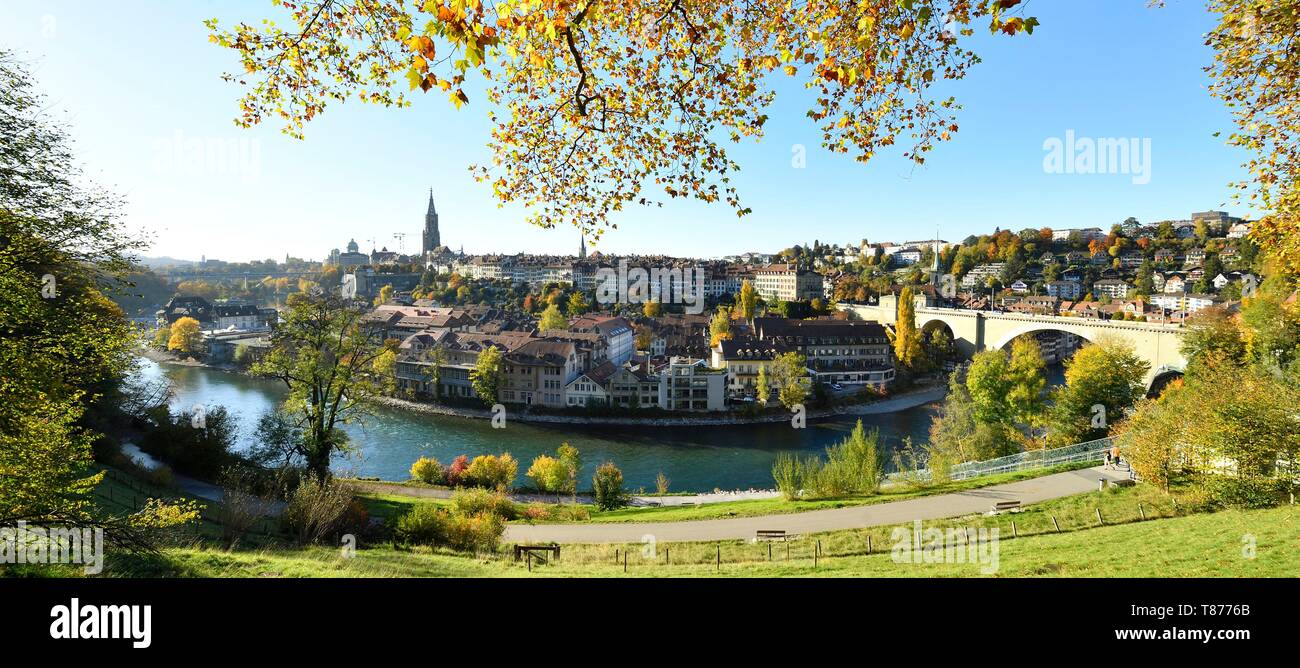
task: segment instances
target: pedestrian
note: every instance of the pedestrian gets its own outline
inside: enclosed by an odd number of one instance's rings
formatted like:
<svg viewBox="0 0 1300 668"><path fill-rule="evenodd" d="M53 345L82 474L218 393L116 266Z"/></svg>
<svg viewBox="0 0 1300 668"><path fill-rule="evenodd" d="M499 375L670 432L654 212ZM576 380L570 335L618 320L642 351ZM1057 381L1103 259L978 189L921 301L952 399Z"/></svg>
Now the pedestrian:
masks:
<svg viewBox="0 0 1300 668"><path fill-rule="evenodd" d="M1118 467L1119 463L1119 451L1117 445L1113 445L1110 452L1110 456L1111 462L1114 467Z"/></svg>
<svg viewBox="0 0 1300 668"><path fill-rule="evenodd" d="M1107 449L1104 453L1104 468L1111 469L1111 451Z"/></svg>

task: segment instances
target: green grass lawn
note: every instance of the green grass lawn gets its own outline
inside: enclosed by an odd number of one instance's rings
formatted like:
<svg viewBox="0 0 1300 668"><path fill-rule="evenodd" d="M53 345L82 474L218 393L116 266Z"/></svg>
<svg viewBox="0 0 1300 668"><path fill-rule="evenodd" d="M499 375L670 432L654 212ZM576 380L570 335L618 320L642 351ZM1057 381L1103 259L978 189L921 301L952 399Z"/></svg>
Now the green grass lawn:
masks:
<svg viewBox="0 0 1300 668"><path fill-rule="evenodd" d="M773 562L766 561L767 544L721 543L723 561L720 571L714 560L719 544L668 546L671 565L664 565L663 545L651 559L643 556L639 545L631 554L626 575L620 562L614 563L612 546L606 559L595 561L596 551L567 546L560 560L547 564L536 562L532 571L505 556L477 557L446 554L423 549L397 550L388 547L359 550L353 558L344 558L339 550L322 547L229 551L201 547L168 549L161 558L133 557L109 559L109 574L125 576L246 577L985 577L1075 576L1080 577L1294 577L1300 569L1300 511L1292 506L1265 510L1216 512L1005 539L998 543L998 570L986 575L976 563L896 563L887 550L837 556L835 540L846 540L852 532L822 535L824 555L814 568L812 553L815 536L791 543L791 558L786 559L783 545L775 545ZM1249 559L1243 551L1246 539L1254 540L1254 557Z"/></svg>
<svg viewBox="0 0 1300 668"><path fill-rule="evenodd" d="M107 573L120 576L235 577L700 577L723 576L782 577L844 576L855 577L961 577L992 576L1175 577L1242 576L1293 577L1300 572L1300 508L1291 505L1268 510L1199 512L1193 493L1177 490L1173 496L1145 485L1082 494L1032 505L1017 513L977 515L925 522L924 529L998 529L998 570L986 574L979 563L897 563L890 554L899 537L910 536L911 525L875 527L802 536L784 544L737 541L661 544L651 549L644 545L565 545L558 561L537 560L530 574L525 564L511 561L509 545L494 555L473 556L423 548L364 547L346 559L340 549L327 547L250 546L228 551L201 540L188 547L171 547L160 556L110 555ZM76 571L60 570L51 574L77 576ZM1254 557L1247 559L1245 549L1253 545Z"/></svg>

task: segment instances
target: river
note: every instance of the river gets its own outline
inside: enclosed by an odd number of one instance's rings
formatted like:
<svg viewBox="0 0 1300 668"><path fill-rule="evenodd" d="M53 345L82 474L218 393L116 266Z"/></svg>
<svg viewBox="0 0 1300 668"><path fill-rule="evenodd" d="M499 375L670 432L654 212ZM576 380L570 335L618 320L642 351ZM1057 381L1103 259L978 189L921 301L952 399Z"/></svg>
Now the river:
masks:
<svg viewBox="0 0 1300 668"><path fill-rule="evenodd" d="M340 474L396 480L407 480L411 463L421 456L432 456L446 464L460 454L471 456L509 452L520 462L520 478L536 454L551 454L565 440L580 450L584 463L583 479L588 481L596 465L610 459L622 469L629 488L654 491L656 475L662 471L671 481L671 490L692 492L772 487L771 466L778 453L817 453L846 435L857 418L836 418L810 421L805 429L795 429L786 423L697 427L546 425L512 422L504 429L492 429L488 421L438 415L389 407L379 407L361 423L346 425L353 452L337 458L332 467ZM208 410L221 404L238 418L240 430L237 450L249 447L258 416L282 402L286 390L278 382L210 368L157 363L142 359L140 373L148 379L164 375L171 381L174 412L201 404ZM886 414L861 416L866 429L878 429L891 450L906 436L924 444L937 405L932 404Z"/></svg>

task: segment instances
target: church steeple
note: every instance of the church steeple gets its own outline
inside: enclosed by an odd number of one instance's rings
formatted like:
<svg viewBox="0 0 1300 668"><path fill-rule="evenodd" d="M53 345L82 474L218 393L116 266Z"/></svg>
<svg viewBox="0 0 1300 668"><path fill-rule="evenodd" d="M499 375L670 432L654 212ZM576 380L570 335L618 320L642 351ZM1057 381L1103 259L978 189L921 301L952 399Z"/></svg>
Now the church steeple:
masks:
<svg viewBox="0 0 1300 668"><path fill-rule="evenodd" d="M585 236L585 231L582 231L580 238L580 247L578 255L579 259L586 259Z"/></svg>
<svg viewBox="0 0 1300 668"><path fill-rule="evenodd" d="M438 216L435 206L432 189L430 189L427 211L425 217L425 223L422 235L422 253L426 256L432 251L441 245L440 235L438 225Z"/></svg>

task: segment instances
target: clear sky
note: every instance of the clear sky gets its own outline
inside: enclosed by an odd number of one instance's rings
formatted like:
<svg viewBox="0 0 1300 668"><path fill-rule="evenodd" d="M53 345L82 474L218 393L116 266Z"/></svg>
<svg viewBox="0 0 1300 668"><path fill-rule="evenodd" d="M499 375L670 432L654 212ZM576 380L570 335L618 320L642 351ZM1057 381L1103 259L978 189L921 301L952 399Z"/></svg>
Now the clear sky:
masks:
<svg viewBox="0 0 1300 668"><path fill-rule="evenodd" d="M718 256L750 250L775 251L799 242L927 239L936 231L950 241L999 228L1103 226L1133 215L1143 221L1186 217L1193 211L1222 208L1249 215L1227 202L1242 156L1212 134L1230 129L1228 113L1206 90L1204 68L1212 58L1201 37L1214 23L1201 1L1175 0L1163 9L1148 8L1147 0L1033 0L1026 11L1042 21L1032 36L989 36L979 30L971 43L984 60L951 89L964 106L955 138L930 153L925 167L914 168L892 149L865 165L821 151L800 89L782 84L764 140L731 149L743 168L735 182L753 214L739 220L727 206L680 202L625 212L599 246L604 252ZM112 2L0 0L0 42L29 61L51 104L51 114L67 122L89 175L127 197L129 225L153 233L152 255L244 260L293 256L319 259L354 238L368 251L372 242L397 250L394 233L406 233L405 251L417 250L429 188L435 192L444 244L471 252L573 253L579 240L576 228L538 229L524 223L521 209L499 209L488 186L474 182L466 167L488 157L486 106L480 94L458 112L433 93L403 111L359 104L335 105L309 126L306 142L284 137L274 123L246 131L232 125L240 89L221 80L220 73L238 68L237 55L209 43L202 20L217 16L225 25L275 16L268 0L116 0ZM1046 173L1044 142L1071 131L1078 137L1150 139L1149 183L1128 174ZM231 158L198 166L174 156L194 145L235 147ZM791 168L792 145L807 146L807 167Z"/></svg>

